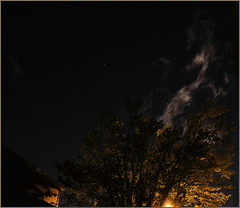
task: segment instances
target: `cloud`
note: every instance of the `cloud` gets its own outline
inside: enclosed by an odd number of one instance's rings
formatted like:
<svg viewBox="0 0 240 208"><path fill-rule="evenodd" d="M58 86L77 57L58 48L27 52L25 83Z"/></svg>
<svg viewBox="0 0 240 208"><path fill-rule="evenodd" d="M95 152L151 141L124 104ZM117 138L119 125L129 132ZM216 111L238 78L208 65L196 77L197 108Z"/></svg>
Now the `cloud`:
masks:
<svg viewBox="0 0 240 208"><path fill-rule="evenodd" d="M206 11L199 11L193 13L192 24L187 30L187 48L188 50L192 49L193 45L197 42L201 44L201 45L206 44L211 44L214 34L215 23L212 18L208 15Z"/></svg>
<svg viewBox="0 0 240 208"><path fill-rule="evenodd" d="M230 81L230 77L226 74L228 73L224 73L224 81L227 85Z"/></svg>
<svg viewBox="0 0 240 208"><path fill-rule="evenodd" d="M171 62L172 61L164 56L162 56L158 58L154 61L148 66L148 69L155 69L153 68L160 70L162 72L161 75L161 82L163 82L164 81L171 70L170 66Z"/></svg>
<svg viewBox="0 0 240 208"><path fill-rule="evenodd" d="M161 63L165 65L169 65L171 62L169 59L163 56L159 58L158 58L149 65L148 68L156 67L157 65Z"/></svg>
<svg viewBox="0 0 240 208"><path fill-rule="evenodd" d="M202 48L202 49L200 53L196 54L195 58L193 59L192 63L185 67L189 70L193 69L194 67L201 66L201 68L195 81L194 81L189 85L183 87L179 90L175 94L167 105L163 114L159 117L158 116L158 120L162 120L165 124L170 122L170 118L169 111L173 110L175 114L179 114L183 112L183 109L191 104L192 98L195 91L199 88L200 84L206 81L205 74L205 73L214 54L214 50L212 45L207 45ZM218 93L216 90L216 94Z"/></svg>
<svg viewBox="0 0 240 208"><path fill-rule="evenodd" d="M23 71L19 61L18 57L13 56L9 56L8 60L7 61L9 65L6 68L6 69L8 72L8 82L11 84L15 82L23 73Z"/></svg>
<svg viewBox="0 0 240 208"><path fill-rule="evenodd" d="M163 62L162 63L167 65L170 64L170 60L165 57L161 57L159 60L161 61L159 62Z"/></svg>
<svg viewBox="0 0 240 208"><path fill-rule="evenodd" d="M153 100L153 90L148 97L144 100L142 108L140 109L140 113L145 112L145 113L152 108Z"/></svg>
<svg viewBox="0 0 240 208"><path fill-rule="evenodd" d="M191 105L193 100L193 96L199 88L211 88L212 91L215 98L222 95L226 95L226 94L221 87L219 88L212 83L208 81L206 73L210 63L216 60L215 54L216 54L213 44L214 33L216 24L212 18L208 15L206 11L199 11L197 12L193 12L192 22L187 31L186 48L189 52L190 50L196 54L190 63L186 66L184 71L192 71L198 69L199 71L196 79L190 84L184 86L177 91L172 97L166 106L164 111L162 115L156 119L161 120L165 123L170 123L170 118L169 111L173 110L175 114L181 114L186 107ZM225 76L225 82L228 82L227 76ZM196 50L200 51L198 53L194 52ZM208 83L208 85L205 84Z"/></svg>
<svg viewBox="0 0 240 208"><path fill-rule="evenodd" d="M212 50L211 44L210 46L206 47L203 48L201 52L197 54L190 65L186 66L186 69L189 71L194 68L202 64L205 64L207 59L209 58L210 53L207 53L208 50ZM200 73L204 73L203 70L203 68L200 72ZM204 70L205 72L205 67Z"/></svg>
<svg viewBox="0 0 240 208"><path fill-rule="evenodd" d="M215 82L216 76L213 76L213 73L221 73L221 70L218 70L219 65L217 65L221 57L219 55L219 47L215 47L216 41L214 38L215 34L216 24L212 17L205 11L198 12L194 12L191 25L187 28L186 39L186 53L195 55L188 65L186 65L182 71L185 72L198 73L196 78L191 84L183 86L179 89L170 97L169 101L165 106L163 113L157 117L157 121L161 120L165 123L169 123L171 118L169 114L170 111L174 111L174 114L182 114L186 107L192 105L194 100L198 99L195 95L203 89L211 89L212 93L211 98L215 99L227 95L222 86L218 86L219 82ZM168 59L164 57L160 57L157 61L152 64L152 66L156 66L159 62L163 63L165 67L163 72L161 75L161 83L165 80L167 75L171 69L169 65L171 63ZM230 81L230 77L226 72L222 81L224 81L227 85ZM223 49L222 52L224 54L227 52ZM226 45L231 49L230 44ZM209 66L211 63L211 69Z"/></svg>
<svg viewBox="0 0 240 208"><path fill-rule="evenodd" d="M224 96L228 94L224 91L223 92L223 88L221 87L217 88L213 83L209 83L206 87L207 87L211 88L214 95L214 99L219 96Z"/></svg>

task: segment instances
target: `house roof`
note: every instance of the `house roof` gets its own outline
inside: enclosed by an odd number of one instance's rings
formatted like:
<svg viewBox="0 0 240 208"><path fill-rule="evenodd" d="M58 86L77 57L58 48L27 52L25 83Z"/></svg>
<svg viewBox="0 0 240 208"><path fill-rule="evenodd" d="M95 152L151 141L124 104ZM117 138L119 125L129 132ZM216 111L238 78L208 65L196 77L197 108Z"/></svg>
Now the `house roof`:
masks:
<svg viewBox="0 0 240 208"><path fill-rule="evenodd" d="M11 150L7 147L3 145L2 146L2 160L4 159L3 157L7 156L11 158L16 162L19 163L36 174L39 177L48 182L48 184L55 188L57 188L62 191L66 190L65 189L65 187L61 184L56 181L50 177L38 168L37 168L33 165L24 159L16 153Z"/></svg>

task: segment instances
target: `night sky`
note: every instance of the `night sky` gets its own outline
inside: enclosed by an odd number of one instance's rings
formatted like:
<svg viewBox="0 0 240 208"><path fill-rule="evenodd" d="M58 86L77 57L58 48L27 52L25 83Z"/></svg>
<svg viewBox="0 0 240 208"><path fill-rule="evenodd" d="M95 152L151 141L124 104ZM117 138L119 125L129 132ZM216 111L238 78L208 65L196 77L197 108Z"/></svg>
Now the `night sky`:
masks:
<svg viewBox="0 0 240 208"><path fill-rule="evenodd" d="M239 150L238 129L239 75L238 2L104 2L1 2L2 37L2 64L1 68L2 78L1 110L2 114L2 138L1 142L53 178L57 179L58 174L54 161L63 161L77 154L80 146L81 137L87 129L96 126L96 114L100 112L111 111L120 113L124 111L125 100L144 101L144 109L157 119L168 123L169 118L167 112L172 108L178 115L187 111L196 111L202 103L215 98L220 104L226 104L231 110L228 116L228 121L237 127L237 131L231 135L235 146L234 169L238 172L238 156ZM227 206L238 206L238 188L233 191ZM238 173L233 178L233 184L238 185Z"/></svg>

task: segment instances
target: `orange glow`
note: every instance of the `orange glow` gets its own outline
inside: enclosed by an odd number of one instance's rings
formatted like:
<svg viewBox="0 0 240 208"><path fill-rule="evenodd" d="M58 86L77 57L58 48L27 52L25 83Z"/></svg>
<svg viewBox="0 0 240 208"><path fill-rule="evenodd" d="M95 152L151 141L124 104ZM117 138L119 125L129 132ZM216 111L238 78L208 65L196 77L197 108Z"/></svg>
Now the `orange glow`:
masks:
<svg viewBox="0 0 240 208"><path fill-rule="evenodd" d="M167 199L165 202L164 207L173 207L173 206L170 200Z"/></svg>

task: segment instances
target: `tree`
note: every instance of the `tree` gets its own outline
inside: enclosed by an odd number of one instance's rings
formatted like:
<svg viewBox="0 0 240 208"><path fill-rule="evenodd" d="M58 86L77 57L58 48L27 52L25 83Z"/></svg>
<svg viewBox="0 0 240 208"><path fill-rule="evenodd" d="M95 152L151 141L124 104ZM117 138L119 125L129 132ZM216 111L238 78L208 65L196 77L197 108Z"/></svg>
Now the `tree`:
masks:
<svg viewBox="0 0 240 208"><path fill-rule="evenodd" d="M62 163L57 163L58 168L64 177L60 177L60 181L71 190L72 194L66 196L68 200L74 200L78 206L163 206L168 199L175 206L220 206L224 204L230 196L223 191L234 187L230 183L230 177L236 173L228 168L232 165L232 151L233 147L229 135L234 129L224 123L225 117L222 115L228 111L227 107L217 105L213 102L203 107L201 111L197 113L188 115L185 124L179 123L178 116L174 115L174 112L170 112L172 120L169 124L164 124L151 118L141 111L141 104L127 104L128 115L125 119L112 113L108 113L99 115L99 128L87 132L82 139L82 146L79 154L76 159L69 159Z"/></svg>

